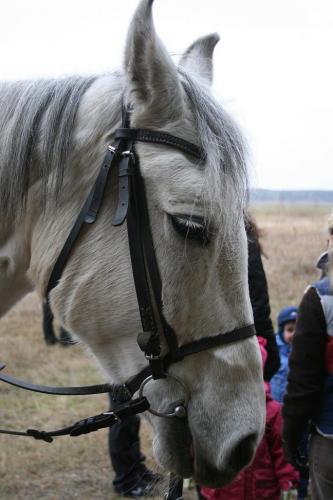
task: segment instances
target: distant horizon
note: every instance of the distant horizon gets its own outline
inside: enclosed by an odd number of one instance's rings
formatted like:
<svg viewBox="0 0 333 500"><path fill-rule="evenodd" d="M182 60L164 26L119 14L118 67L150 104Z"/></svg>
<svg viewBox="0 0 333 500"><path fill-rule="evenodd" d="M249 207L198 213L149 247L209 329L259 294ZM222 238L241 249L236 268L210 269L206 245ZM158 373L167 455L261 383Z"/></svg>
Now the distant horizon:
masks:
<svg viewBox="0 0 333 500"><path fill-rule="evenodd" d="M255 187L251 186L250 189L251 191L258 190L268 191L289 192L294 192L292 191L299 192L322 192L333 193L333 189L310 189L294 188L292 189L286 188L279 189L281 188L271 188L259 187Z"/></svg>
<svg viewBox="0 0 333 500"><path fill-rule="evenodd" d="M249 199L250 203L267 204L273 203L288 204L317 205L324 205L333 206L333 190L308 189L278 189L250 188L249 195Z"/></svg>

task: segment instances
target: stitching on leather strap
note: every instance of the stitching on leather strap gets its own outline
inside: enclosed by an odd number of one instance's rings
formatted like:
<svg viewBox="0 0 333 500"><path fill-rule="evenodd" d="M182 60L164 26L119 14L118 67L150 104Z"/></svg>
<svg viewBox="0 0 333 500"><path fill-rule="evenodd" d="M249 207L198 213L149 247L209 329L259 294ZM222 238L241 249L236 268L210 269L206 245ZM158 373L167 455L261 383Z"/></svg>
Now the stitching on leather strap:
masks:
<svg viewBox="0 0 333 500"><path fill-rule="evenodd" d="M144 142L157 143L172 146L177 148L190 155L198 158L199 159L204 160L206 156L204 151L200 147L185 140L181 138L173 136L167 133L146 129L117 129L115 136L116 139L125 138L129 138L133 140Z"/></svg>

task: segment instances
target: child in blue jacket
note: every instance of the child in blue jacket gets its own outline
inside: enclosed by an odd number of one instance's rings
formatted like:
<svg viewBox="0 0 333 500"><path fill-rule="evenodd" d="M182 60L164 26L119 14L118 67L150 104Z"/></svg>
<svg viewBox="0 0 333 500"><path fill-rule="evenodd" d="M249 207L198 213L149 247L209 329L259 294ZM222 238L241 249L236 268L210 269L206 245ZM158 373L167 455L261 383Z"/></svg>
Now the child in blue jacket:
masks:
<svg viewBox="0 0 333 500"><path fill-rule="evenodd" d="M280 367L277 373L273 377L270 382L271 386L271 394L273 399L282 403L284 394L286 390L288 370L288 360L291 350L291 345L295 330L297 311L297 307L293 306L289 306L282 309L279 314L277 319L278 327L277 337L276 338L280 356Z"/></svg>

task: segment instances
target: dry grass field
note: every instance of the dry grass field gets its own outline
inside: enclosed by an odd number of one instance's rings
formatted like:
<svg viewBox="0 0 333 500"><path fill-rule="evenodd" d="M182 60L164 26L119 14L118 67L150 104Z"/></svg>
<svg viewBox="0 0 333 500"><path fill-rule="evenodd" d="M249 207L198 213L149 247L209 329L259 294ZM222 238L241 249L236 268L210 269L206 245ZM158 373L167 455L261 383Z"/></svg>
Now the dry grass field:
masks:
<svg viewBox="0 0 333 500"><path fill-rule="evenodd" d="M107 450L107 432L103 430L94 434L78 438L60 438L49 444L19 437L0 436L0 500L36 500L40 499L65 500L79 499L84 500L116 499L112 489L112 475ZM275 206L253 206L253 212L263 232L262 245L268 259L264 259L269 285L273 319L282 306L298 303L307 284L317 278L315 262L319 253L325 249L325 220L332 206L299 207ZM60 346L47 347L43 341L41 327L41 313L39 304L35 296L31 294L0 321L1 350L0 361L7 363L7 372L30 381L52 385L74 385L98 383L101 379L93 361L80 345L65 348ZM71 397L37 395L1 384L0 389L0 426L23 430L29 427L53 429L87 416L104 411L107 401L105 396ZM143 448L150 462L151 458L149 429L143 424L142 433Z"/></svg>
<svg viewBox="0 0 333 500"><path fill-rule="evenodd" d="M319 272L315 267L317 259L322 252L326 250L327 236L327 218L333 207L328 205L305 206L301 205L258 205L253 207L252 211L263 234L261 240L264 253L267 258L263 257L263 261L268 281L272 314L272 318L275 322L277 314L282 307L289 305L298 305L307 285L319 278Z"/></svg>

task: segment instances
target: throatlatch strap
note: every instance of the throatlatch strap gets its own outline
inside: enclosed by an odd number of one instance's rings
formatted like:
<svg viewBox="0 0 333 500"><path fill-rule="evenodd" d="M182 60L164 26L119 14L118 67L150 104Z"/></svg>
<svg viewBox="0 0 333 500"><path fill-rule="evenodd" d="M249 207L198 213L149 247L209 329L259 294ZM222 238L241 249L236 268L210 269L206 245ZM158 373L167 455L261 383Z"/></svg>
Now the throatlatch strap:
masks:
<svg viewBox="0 0 333 500"><path fill-rule="evenodd" d="M50 292L58 283L71 252L84 224L90 224L95 222L99 208L100 208L103 195L111 167L115 162L116 156L113 151L108 150L105 157L93 187L88 196L68 236L52 270L49 280L45 296L47 301Z"/></svg>
<svg viewBox="0 0 333 500"><path fill-rule="evenodd" d="M108 147L108 149L93 187L88 196L58 257L51 273L45 295L45 299L48 303L48 297L50 292L58 283L71 252L84 224L89 224L94 223L103 200L103 196L108 179L111 167L115 165L119 159L119 154L123 149L124 139L117 138L113 147ZM122 127L129 127L129 112L123 108L123 112Z"/></svg>

